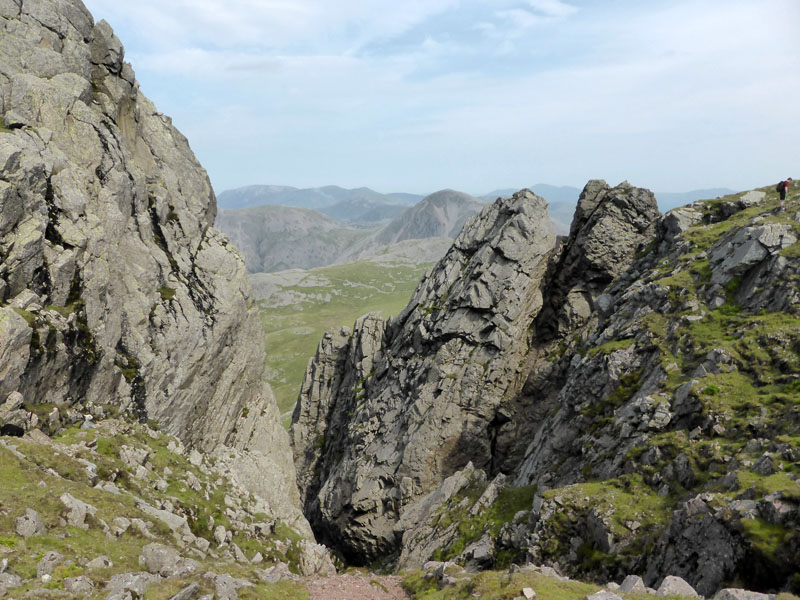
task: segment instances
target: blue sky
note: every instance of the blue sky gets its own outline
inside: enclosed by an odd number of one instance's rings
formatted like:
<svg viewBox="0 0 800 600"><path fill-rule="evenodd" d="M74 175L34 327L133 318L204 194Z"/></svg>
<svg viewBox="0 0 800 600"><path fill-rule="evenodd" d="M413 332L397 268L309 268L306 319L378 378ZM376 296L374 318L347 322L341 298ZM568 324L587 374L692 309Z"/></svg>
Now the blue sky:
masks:
<svg viewBox="0 0 800 600"><path fill-rule="evenodd" d="M249 184L369 186L381 192L404 191L425 194L448 186L473 193L545 183L581 187L589 178L623 181L665 192L722 186L743 190L800 174L800 8L799 0L573 0L136 0L83 0L96 19L106 18L122 41L145 94L175 121L208 171L217 192Z"/></svg>

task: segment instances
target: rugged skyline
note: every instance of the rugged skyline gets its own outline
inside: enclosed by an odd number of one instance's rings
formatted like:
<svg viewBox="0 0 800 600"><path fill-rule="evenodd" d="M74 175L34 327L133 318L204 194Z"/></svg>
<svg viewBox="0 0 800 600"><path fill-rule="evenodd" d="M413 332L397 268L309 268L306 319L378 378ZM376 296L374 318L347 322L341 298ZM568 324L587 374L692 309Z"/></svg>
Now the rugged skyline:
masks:
<svg viewBox="0 0 800 600"><path fill-rule="evenodd" d="M87 0L97 19L106 18L125 42L143 88L188 136L218 191L266 181L301 187L335 184L345 187L366 186L385 193L401 190L423 194L447 187L474 191L525 186L536 180L578 187L594 176L670 192L711 187L747 189L792 175L792 159L800 154L796 103L800 81L789 75L798 71L800 44L791 27L800 21L800 5L792 0L637 3L629 0L606 3L548 0L473 2L450 0L360 3L350 0L333 4L310 0L262 3L210 0L202 3L141 1L134 4Z"/></svg>

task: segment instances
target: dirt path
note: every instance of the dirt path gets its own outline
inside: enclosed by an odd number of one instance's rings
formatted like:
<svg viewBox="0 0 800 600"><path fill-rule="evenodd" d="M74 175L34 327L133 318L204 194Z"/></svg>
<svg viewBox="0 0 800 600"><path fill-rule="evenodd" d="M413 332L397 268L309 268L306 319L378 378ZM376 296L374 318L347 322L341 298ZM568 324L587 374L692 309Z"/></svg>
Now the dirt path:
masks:
<svg viewBox="0 0 800 600"><path fill-rule="evenodd" d="M411 598L403 590L400 584L401 578L393 576L361 575L342 575L331 577L305 580L310 596L310 600L408 600Z"/></svg>

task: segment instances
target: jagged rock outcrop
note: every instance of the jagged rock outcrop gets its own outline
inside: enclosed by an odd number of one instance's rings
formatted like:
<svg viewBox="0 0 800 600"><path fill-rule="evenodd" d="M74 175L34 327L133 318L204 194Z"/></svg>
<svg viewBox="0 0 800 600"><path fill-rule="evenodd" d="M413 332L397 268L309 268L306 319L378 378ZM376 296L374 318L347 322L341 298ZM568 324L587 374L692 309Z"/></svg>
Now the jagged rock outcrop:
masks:
<svg viewBox="0 0 800 600"><path fill-rule="evenodd" d="M800 306L797 281L800 231L794 222L774 210L779 202L771 188L693 204L660 217L652 194L624 183L612 188L601 182L589 182L582 194L568 238L541 255L535 280L514 288L520 312L505 338L473 338L472 315L447 301L429 302L430 320L413 318L430 281L445 280L459 260L458 243L426 278L408 309L396 320L331 336L310 369L295 417L294 446L304 503L314 526L345 551L370 552L396 564L417 564L431 557L481 568L523 561L549 565L572 575L607 581L638 573L652 587L668 575L680 575L705 596L738 581L761 591L793 588L800 553L797 497L800 489L794 462L800 455L798 397ZM512 367L465 403L462 391L470 380L459 353L436 370L419 369L448 346L428 344L432 332L447 331L457 339L475 339L474 355L492 348L492 364ZM476 433L453 453L441 437L437 446L414 437L414 412L427 386L438 391L423 415L429 431L448 432L453 417L492 440L487 448ZM466 465L454 459L446 470L432 457L459 456L484 473L491 485L446 496L443 482ZM426 477L402 479L416 455L408 445L411 439L428 460ZM470 287L470 298L490 316L496 308L495 282L483 293ZM501 485L506 485L491 505L472 510L483 491ZM364 354L363 330L376 330L377 351ZM328 438L360 439L365 443L350 453ZM486 266L479 250L469 266L478 272ZM395 344L401 339L414 350L403 355ZM404 355L393 371L381 366ZM507 217L495 208L498 225ZM316 449L302 440L320 440Z"/></svg>
<svg viewBox="0 0 800 600"><path fill-rule="evenodd" d="M404 505L434 489L441 481L470 462L491 471L520 454L519 439L509 433L518 407L502 401L515 394L527 348L527 329L543 304L539 284L555 241L544 200L524 191L510 199L497 202L469 221L444 259L422 280L406 310L387 324L371 316L358 321L352 334L327 335L309 368L291 430L305 510L321 535L330 537L352 560L361 562L396 548L400 538L394 526Z"/></svg>
<svg viewBox="0 0 800 600"><path fill-rule="evenodd" d="M256 453L274 475L269 500L302 518L289 504L282 490L294 487L291 457L285 437L277 439L278 424L270 391L263 386L264 342L242 259L226 238L212 227L217 207L208 177L191 152L187 141L141 92L119 41L106 21L95 22L80 0L0 1L0 338L0 406L5 421L23 431L37 426L53 432L63 425L122 411L142 420L153 419L165 431L207 452L224 444L245 452L266 426L277 443Z"/></svg>

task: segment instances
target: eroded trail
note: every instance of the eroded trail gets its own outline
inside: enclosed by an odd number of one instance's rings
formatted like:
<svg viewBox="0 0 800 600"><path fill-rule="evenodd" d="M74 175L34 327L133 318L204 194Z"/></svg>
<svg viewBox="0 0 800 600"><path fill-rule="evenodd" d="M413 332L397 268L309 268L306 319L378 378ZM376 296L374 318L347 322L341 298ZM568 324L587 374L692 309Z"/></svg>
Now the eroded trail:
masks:
<svg viewBox="0 0 800 600"><path fill-rule="evenodd" d="M396 576L358 575L340 575L338 576L304 580L309 592L310 600L409 600L410 596L400 586L401 578Z"/></svg>

